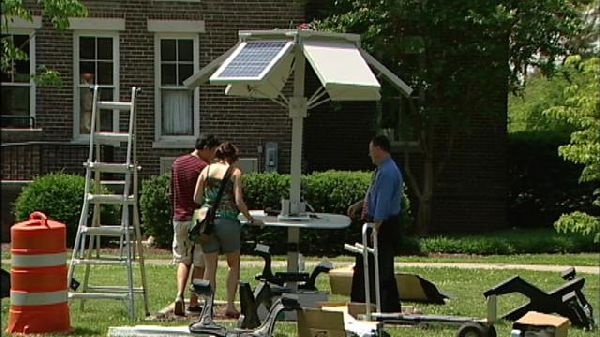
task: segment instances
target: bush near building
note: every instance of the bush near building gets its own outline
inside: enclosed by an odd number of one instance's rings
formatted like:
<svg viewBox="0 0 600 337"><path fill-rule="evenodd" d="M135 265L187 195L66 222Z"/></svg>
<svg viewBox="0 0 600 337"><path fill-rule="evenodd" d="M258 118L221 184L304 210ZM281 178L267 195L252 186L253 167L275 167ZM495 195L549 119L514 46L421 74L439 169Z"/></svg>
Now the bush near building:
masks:
<svg viewBox="0 0 600 337"><path fill-rule="evenodd" d="M43 212L48 218L65 224L67 229L67 244L70 248L73 245L81 213L84 195L85 179L83 176L58 173L54 173L37 177L27 186L21 192L15 202L15 220L20 221L27 220L32 212L37 211ZM120 214L118 206L114 205L104 205L101 214L101 223L113 225L120 223ZM110 193L107 187L100 186L99 193Z"/></svg>

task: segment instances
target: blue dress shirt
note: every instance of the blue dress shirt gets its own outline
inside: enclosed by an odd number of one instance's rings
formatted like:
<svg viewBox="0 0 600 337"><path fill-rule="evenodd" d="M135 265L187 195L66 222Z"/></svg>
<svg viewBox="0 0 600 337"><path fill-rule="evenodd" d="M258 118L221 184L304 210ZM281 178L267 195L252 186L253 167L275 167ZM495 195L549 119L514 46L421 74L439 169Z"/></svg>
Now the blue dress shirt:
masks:
<svg viewBox="0 0 600 337"><path fill-rule="evenodd" d="M391 217L399 214L401 210L401 199L403 184L403 177L398 167L392 158L389 157L380 163L373 182L368 191L368 204L368 216L375 221L384 221Z"/></svg>

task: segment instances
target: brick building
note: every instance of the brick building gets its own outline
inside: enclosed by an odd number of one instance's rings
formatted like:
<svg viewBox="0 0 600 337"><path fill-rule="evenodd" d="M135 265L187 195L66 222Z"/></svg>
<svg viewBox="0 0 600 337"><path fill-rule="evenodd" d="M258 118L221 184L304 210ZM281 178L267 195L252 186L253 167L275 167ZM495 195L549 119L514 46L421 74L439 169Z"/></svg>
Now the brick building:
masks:
<svg viewBox="0 0 600 337"><path fill-rule="evenodd" d="M293 28L309 19L312 8L304 8L303 1L269 0L139 0L123 1L83 1L89 11L89 17L72 19L67 30L57 32L37 8L32 22L13 21L10 25L10 33L16 42L30 40L22 49L31 57L29 62L17 64L15 74L2 76L2 179L4 196L20 187L14 182L31 180L33 176L56 171L84 174L82 163L87 157L87 131L90 106L88 99L90 83L100 84L103 99L128 101L132 85L143 88L137 99L137 131L138 159L142 168L142 178L167 171L173 158L190 150L198 133L210 132L239 144L247 169L264 170L264 151L266 142L278 143L279 172L288 173L291 141L291 123L284 108L265 100L249 100L224 96L223 87L203 86L192 92L185 90L181 82L235 44L239 29ZM456 159L449 164L449 175L440 182L434 208L434 231L464 230L480 225L481 229L502 227L505 223L505 119L478 123L458 149ZM345 103L337 106L323 106L310 113L305 125L304 171L332 169L370 169L370 162L366 155L368 139L375 133L374 103ZM25 79L40 65L59 71L63 80L62 86L40 87ZM102 121L104 128L110 129L124 123L108 111ZM120 148L106 147L104 152L117 161L123 154ZM13 222L3 200L2 225ZM36 8L36 1L25 1L28 8ZM491 147L496 155L489 156Z"/></svg>

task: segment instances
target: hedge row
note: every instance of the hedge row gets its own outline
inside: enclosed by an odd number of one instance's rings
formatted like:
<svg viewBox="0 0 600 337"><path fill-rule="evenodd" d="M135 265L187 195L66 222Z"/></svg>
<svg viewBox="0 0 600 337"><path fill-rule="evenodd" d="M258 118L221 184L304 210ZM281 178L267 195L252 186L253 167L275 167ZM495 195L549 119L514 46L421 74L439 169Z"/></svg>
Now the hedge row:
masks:
<svg viewBox="0 0 600 337"><path fill-rule="evenodd" d="M363 198L371 179L371 172L328 171L303 176L301 181L303 196L317 212L345 214L348 205ZM167 247L171 244L172 238L171 211L168 196L168 190L170 182L170 176L166 174L152 177L143 182L140 200L141 215L145 233L154 236L156 244L160 247ZM273 173L246 174L243 178L245 200L250 209L279 209L281 197L288 197L290 180L288 175L284 175ZM341 230L309 230L301 231L301 250L313 254L329 255L342 253L344 243L358 241L360 237L360 223L353 223L349 228ZM255 242L260 242L271 246L271 251L275 253L282 253L286 251L287 234L284 228L244 226L242 233L243 251L248 251L252 249ZM409 208L409 202L406 197L403 201L403 223L407 225L412 224Z"/></svg>

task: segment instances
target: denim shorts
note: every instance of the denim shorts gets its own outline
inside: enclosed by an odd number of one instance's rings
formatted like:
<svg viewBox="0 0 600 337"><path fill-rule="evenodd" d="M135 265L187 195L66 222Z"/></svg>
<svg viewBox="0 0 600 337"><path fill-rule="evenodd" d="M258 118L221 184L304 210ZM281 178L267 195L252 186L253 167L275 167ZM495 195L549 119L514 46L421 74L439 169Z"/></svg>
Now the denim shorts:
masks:
<svg viewBox="0 0 600 337"><path fill-rule="evenodd" d="M217 252L222 253L229 253L239 251L241 246L240 241L241 231L240 227L241 227L240 223L237 219L221 218L216 218L214 232L213 234L201 240L201 245L203 253L213 253Z"/></svg>

